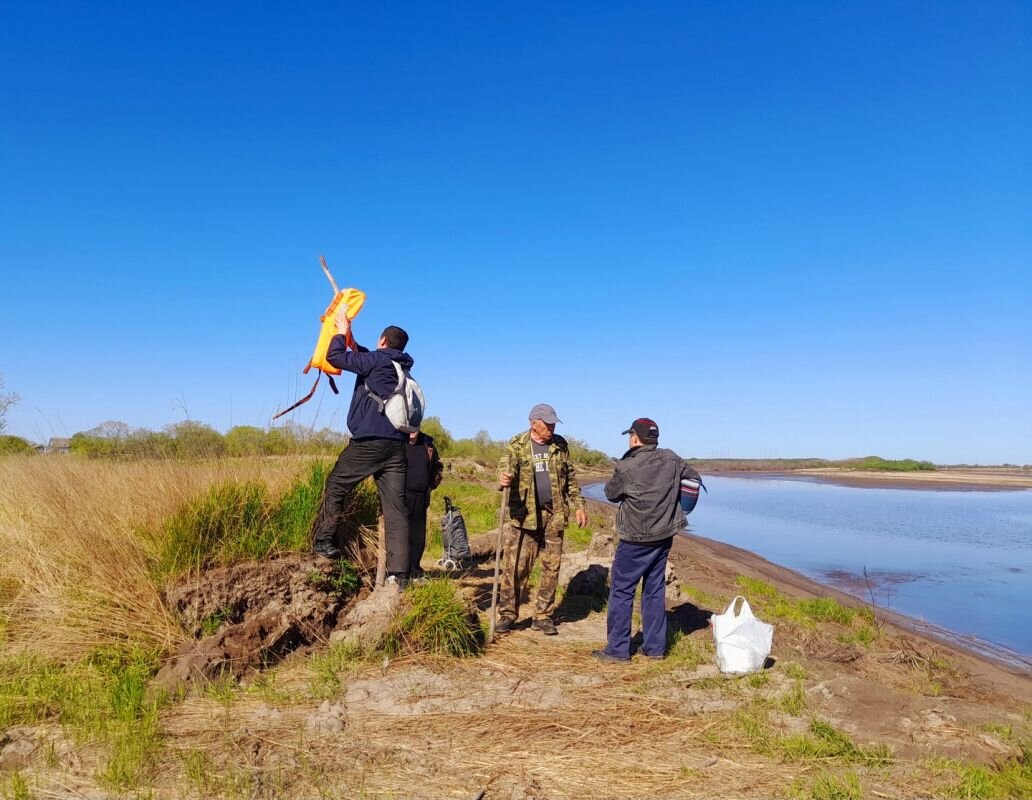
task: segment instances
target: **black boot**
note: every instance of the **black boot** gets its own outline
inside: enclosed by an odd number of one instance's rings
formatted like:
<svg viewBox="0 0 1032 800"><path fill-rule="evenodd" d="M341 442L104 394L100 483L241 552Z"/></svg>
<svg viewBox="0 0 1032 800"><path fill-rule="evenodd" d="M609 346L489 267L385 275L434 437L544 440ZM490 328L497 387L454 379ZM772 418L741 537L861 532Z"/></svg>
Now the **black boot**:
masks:
<svg viewBox="0 0 1032 800"><path fill-rule="evenodd" d="M337 548L332 535L328 536L324 536L316 537L313 548L315 555L332 560L339 560L341 556L340 550Z"/></svg>

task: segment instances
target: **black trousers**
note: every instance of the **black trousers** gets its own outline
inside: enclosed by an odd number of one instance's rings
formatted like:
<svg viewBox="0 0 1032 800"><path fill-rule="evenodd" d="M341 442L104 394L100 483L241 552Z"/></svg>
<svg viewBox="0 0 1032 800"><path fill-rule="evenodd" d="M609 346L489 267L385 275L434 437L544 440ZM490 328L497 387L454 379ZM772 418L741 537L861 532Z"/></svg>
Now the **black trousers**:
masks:
<svg viewBox="0 0 1032 800"><path fill-rule="evenodd" d="M398 440L373 438L352 441L342 452L326 481L323 499L314 527L315 546L336 548L336 530L348 498L358 484L371 475L375 480L385 521L387 573L407 573L409 569L409 522L405 499L405 486L407 469L406 442Z"/></svg>
<svg viewBox="0 0 1032 800"><path fill-rule="evenodd" d="M415 492L406 491L405 500L410 528L409 538L410 550L410 574L417 575L421 570L420 563L425 550L426 535L427 508L429 497L429 491Z"/></svg>

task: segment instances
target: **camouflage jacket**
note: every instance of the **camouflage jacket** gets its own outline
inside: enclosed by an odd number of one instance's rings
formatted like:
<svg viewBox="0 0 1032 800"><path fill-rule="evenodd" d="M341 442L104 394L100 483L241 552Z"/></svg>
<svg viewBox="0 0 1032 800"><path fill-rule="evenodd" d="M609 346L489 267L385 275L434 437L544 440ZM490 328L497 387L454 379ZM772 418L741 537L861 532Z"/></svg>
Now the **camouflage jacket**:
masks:
<svg viewBox="0 0 1032 800"><path fill-rule="evenodd" d="M499 463L499 473L512 475L509 498L509 513L511 521L523 528L537 529L538 523L536 492L530 432L528 430L511 438ZM552 486L553 512L564 529L569 523L571 510L586 509L566 440L558 435L553 435L548 451L548 469Z"/></svg>

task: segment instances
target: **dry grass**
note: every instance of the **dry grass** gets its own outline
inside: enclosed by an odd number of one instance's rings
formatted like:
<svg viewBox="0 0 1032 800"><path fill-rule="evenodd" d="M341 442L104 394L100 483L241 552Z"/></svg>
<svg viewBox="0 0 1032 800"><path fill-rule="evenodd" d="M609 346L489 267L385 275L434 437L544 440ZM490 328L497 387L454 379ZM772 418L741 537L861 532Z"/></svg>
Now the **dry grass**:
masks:
<svg viewBox="0 0 1032 800"><path fill-rule="evenodd" d="M651 665L600 672L582 648L550 652L545 663L538 648L507 640L477 661L416 658L390 664L388 675L414 667L439 673L447 686L463 688L454 696L454 711L378 713L347 704L347 726L343 736L304 735L305 717L316 710L315 702L271 720L253 698L241 698L217 726L211 723L221 712L211 700L189 703L167 718L165 734L206 754L207 763L225 763L242 753L261 753L246 766L255 780L264 783L275 769L287 765L292 780L280 790L292 796L405 797L472 797L484 789L489 797L634 798L754 795L765 789L773 797L790 784L801 768L772 764L768 758L744 748L729 755L703 740L703 735L724 718L696 714L678 699L643 695L632 688ZM380 665L371 662L348 681L384 678ZM162 782L177 783L183 776L167 774ZM535 691L517 690L531 684Z"/></svg>
<svg viewBox="0 0 1032 800"><path fill-rule="evenodd" d="M158 524L190 498L206 490L214 481L262 478L275 487L283 487L298 470L298 459L255 459L194 462L146 461L128 463L84 461L71 457L7 458L0 460L0 614L6 623L6 651L27 652L66 662L75 661L99 649L129 643L166 652L185 635L164 606L150 572L151 546L138 531Z"/></svg>

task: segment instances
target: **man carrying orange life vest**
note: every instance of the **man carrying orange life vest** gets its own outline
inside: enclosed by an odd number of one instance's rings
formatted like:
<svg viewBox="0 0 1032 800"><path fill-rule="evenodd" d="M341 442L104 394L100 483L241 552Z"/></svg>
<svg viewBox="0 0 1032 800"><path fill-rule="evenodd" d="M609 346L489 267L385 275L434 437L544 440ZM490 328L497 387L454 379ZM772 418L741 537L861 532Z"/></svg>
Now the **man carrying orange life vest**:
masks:
<svg viewBox="0 0 1032 800"><path fill-rule="evenodd" d="M413 364L413 358L404 351L409 335L402 329L393 325L385 328L374 352L362 347L350 351L347 344L350 323L343 308L335 318L338 333L332 339L325 359L336 368L357 374L347 421L351 438L326 480L322 503L313 528L315 554L337 560L341 555L336 538L337 527L348 498L359 483L371 475L375 480L385 521L387 585L398 590L407 584L410 565L409 518L405 500L408 434L397 430L382 412L381 407L373 396L388 397L399 386L394 361L407 371Z"/></svg>

